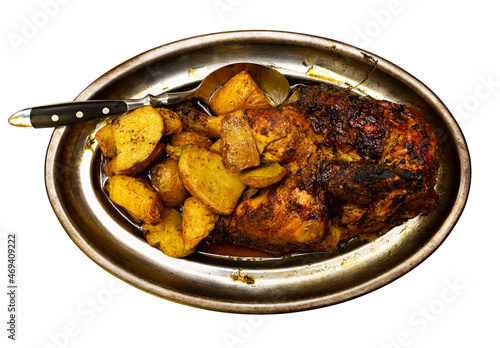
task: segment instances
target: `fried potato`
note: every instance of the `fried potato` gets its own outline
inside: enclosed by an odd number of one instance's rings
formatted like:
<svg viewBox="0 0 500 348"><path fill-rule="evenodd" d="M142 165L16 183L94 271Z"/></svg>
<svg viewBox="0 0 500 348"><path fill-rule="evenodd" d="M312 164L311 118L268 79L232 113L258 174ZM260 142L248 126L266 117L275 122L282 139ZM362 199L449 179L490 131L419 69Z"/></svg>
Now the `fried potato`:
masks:
<svg viewBox="0 0 500 348"><path fill-rule="evenodd" d="M207 149L196 146L189 146L181 155L179 161L179 169L180 175L186 189L211 211L218 214L227 215L233 211L237 204L240 197L246 186L239 178L239 174L230 173L223 164L221 156Z"/></svg>
<svg viewBox="0 0 500 348"><path fill-rule="evenodd" d="M222 139L220 138L212 144L208 149L216 153L221 154L221 147Z"/></svg>
<svg viewBox="0 0 500 348"><path fill-rule="evenodd" d="M272 106L268 98L253 79L249 73L245 71L241 71L222 86L214 95L211 99L209 104L210 108L215 115L223 115L237 109L268 108Z"/></svg>
<svg viewBox="0 0 500 348"><path fill-rule="evenodd" d="M242 182L251 187L258 188L262 188L267 187L274 184L278 182L285 176L287 172L286 168L285 168L278 163L269 163L267 164L263 164L259 167L250 169L246 171L241 174L240 179Z"/></svg>
<svg viewBox="0 0 500 348"><path fill-rule="evenodd" d="M182 126L183 130L195 133L204 136L208 138L220 138L220 129L221 123L223 116L211 116L203 112L196 108L194 104L189 103L178 106L176 110L182 122Z"/></svg>
<svg viewBox="0 0 500 348"><path fill-rule="evenodd" d="M185 149L192 145L177 146L173 146L169 144L167 144L166 147L166 152L169 157L176 160L177 161L179 160L180 156Z"/></svg>
<svg viewBox="0 0 500 348"><path fill-rule="evenodd" d="M105 171L108 176L116 175L120 175L135 176L141 173L147 169L160 158L166 153L166 145L163 143L158 143L152 153L146 158L142 161L131 167L123 170L118 170L117 165L117 156L113 157L111 160L106 163L105 167Z"/></svg>
<svg viewBox="0 0 500 348"><path fill-rule="evenodd" d="M189 192L185 188L179 175L178 162L171 158L166 158L153 166L151 170L151 184L155 190L159 193L165 206L175 207L181 204L189 196Z"/></svg>
<svg viewBox="0 0 500 348"><path fill-rule="evenodd" d="M221 127L221 144L220 149L224 164L229 171L233 173L239 172L248 168L260 165L260 155L258 151L255 139L251 129L245 117L243 110L237 110L224 117Z"/></svg>
<svg viewBox="0 0 500 348"><path fill-rule="evenodd" d="M201 240L208 236L215 226L218 220L219 215L212 212L195 197L190 197L185 200L182 210L182 230L186 250L187 249L196 247Z"/></svg>
<svg viewBox="0 0 500 348"><path fill-rule="evenodd" d="M152 106L144 106L113 120L113 134L117 149L116 164L116 173L125 173L133 167L139 165L143 162L148 160L160 141L163 135L164 127L163 119L157 111Z"/></svg>
<svg viewBox="0 0 500 348"><path fill-rule="evenodd" d="M156 109L163 119L164 123L164 130L163 135L166 136L182 131L182 122L178 114L171 110L166 108L158 107Z"/></svg>
<svg viewBox="0 0 500 348"><path fill-rule="evenodd" d="M110 123L105 126L97 131L95 138L98 143L100 149L105 157L111 158L116 156L117 152L116 146L113 134L113 125Z"/></svg>
<svg viewBox="0 0 500 348"><path fill-rule="evenodd" d="M247 186L240 198L240 202L251 198L255 196L260 190L260 189L255 187Z"/></svg>
<svg viewBox="0 0 500 348"><path fill-rule="evenodd" d="M182 224L182 218L181 213L174 209L167 207L164 212L163 217L159 223L155 225L147 224L143 225L143 233L148 243L168 256L176 258L184 257L196 251L196 248L186 248L183 237Z"/></svg>
<svg viewBox="0 0 500 348"><path fill-rule="evenodd" d="M160 195L142 179L121 175L110 176L108 182L109 196L112 201L123 208L131 215L135 218L143 222L150 224L154 224L160 222L163 209L163 204Z"/></svg>
<svg viewBox="0 0 500 348"><path fill-rule="evenodd" d="M208 138L198 134L190 132L186 132L182 131L184 132L174 133L171 137L169 143L173 146L196 145L202 147L207 148L212 145L212 141Z"/></svg>

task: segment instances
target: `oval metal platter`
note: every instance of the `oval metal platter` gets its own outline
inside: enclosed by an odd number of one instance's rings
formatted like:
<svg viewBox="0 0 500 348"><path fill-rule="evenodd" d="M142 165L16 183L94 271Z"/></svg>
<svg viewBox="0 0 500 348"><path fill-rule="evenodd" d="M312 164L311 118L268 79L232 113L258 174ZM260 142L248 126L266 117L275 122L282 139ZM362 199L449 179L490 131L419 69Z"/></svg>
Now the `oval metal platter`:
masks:
<svg viewBox="0 0 500 348"><path fill-rule="evenodd" d="M356 240L333 252L295 255L281 258L257 257L225 257L199 252L182 259L169 258L145 242L136 229L109 201L102 192L97 168L98 154L93 137L101 121L94 121L55 129L47 151L45 176L48 196L58 218L70 237L88 257L115 276L140 289L165 299L210 310L241 313L278 313L298 311L336 304L362 295L388 284L417 266L439 247L452 230L464 208L470 187L470 157L464 137L452 115L435 94L422 83L402 69L380 57L346 44L328 39L294 33L271 31L240 31L211 34L182 40L150 50L123 63L97 79L78 96L76 100L133 98L191 85L219 67L236 62L252 62L274 67L291 79L303 79L345 86L355 86L358 93L412 106L421 112L435 131L443 150L441 166L437 187L440 201L437 209L427 216L415 218L372 241Z"/></svg>

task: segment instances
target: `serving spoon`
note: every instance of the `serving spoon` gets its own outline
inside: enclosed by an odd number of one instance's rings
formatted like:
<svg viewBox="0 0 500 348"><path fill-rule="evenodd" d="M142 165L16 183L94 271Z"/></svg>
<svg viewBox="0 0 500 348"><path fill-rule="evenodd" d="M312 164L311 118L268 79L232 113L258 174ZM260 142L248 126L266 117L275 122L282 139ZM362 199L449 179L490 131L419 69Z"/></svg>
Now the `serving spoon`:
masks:
<svg viewBox="0 0 500 348"><path fill-rule="evenodd" d="M76 124L113 115L120 115L142 106L171 105L188 99L195 98L208 102L215 91L240 71L247 71L276 107L280 105L288 96L290 89L289 82L281 73L274 69L265 66L252 63L234 63L217 69L205 77L199 85L187 91L177 92L165 92L158 95L149 94L142 98L137 99L77 101L34 107L21 110L13 114L9 119L9 123L14 126L36 128L45 128Z"/></svg>

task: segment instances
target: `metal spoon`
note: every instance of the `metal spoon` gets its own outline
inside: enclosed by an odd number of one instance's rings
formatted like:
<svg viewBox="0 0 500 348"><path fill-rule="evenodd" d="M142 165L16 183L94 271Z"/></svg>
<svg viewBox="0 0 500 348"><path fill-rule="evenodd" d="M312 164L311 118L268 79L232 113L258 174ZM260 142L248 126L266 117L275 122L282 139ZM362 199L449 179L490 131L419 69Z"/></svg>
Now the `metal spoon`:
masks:
<svg viewBox="0 0 500 348"><path fill-rule="evenodd" d="M261 65L250 63L237 63L224 66L212 72L195 88L188 91L178 92L167 92L157 95L148 95L139 99L117 100L93 100L77 102L72 102L27 108L13 114L9 119L9 123L14 126L40 128L54 127L79 123L112 115L120 115L142 106L149 105L171 105L192 98L198 98L207 102L217 89L242 70L247 70L259 86L270 98L276 106L281 104L288 96L290 89L288 80L276 70Z"/></svg>

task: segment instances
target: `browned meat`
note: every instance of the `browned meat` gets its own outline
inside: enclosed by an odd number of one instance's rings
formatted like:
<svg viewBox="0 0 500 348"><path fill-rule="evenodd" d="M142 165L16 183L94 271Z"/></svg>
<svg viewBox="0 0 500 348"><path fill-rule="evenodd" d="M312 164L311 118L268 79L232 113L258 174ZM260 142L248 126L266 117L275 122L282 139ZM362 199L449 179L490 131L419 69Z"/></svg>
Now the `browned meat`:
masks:
<svg viewBox="0 0 500 348"><path fill-rule="evenodd" d="M236 243L241 243L279 254L315 250L322 251L336 249L338 242L366 232L384 232L410 218L429 213L437 203L437 195L434 189L439 162L439 148L435 137L429 125L421 115L407 106L357 96L326 85L306 85L298 87L293 96L293 103L274 109L246 110L245 115L251 127L264 162L278 162L287 168L288 173L282 181L264 190L257 196L241 202L232 214L221 219L213 237Z"/></svg>

